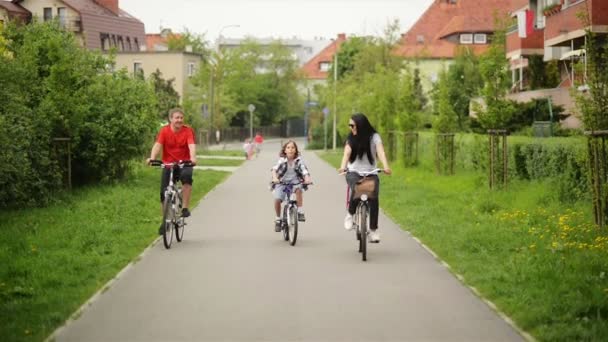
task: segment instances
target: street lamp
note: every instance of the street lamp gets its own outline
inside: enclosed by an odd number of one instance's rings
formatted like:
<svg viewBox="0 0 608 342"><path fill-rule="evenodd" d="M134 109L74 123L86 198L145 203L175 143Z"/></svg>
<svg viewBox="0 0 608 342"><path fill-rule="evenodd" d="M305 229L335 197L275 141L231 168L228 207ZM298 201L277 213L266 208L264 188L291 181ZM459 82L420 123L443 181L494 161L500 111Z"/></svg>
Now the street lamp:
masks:
<svg viewBox="0 0 608 342"><path fill-rule="evenodd" d="M213 122L214 118L215 107L214 80L214 76L215 72L214 68L211 68L210 77L210 90L209 88L210 94L210 116L211 128L214 128ZM218 36L217 42L216 53L218 57L215 67L217 68L219 61L221 53L221 49L222 33L224 29L231 28L237 28L241 26L233 23L232 25L228 25L221 27Z"/></svg>
<svg viewBox="0 0 608 342"><path fill-rule="evenodd" d="M334 86L333 111L333 150L337 149L336 148L337 132L336 132L337 110L337 80L338 58L338 51L336 47L336 50L334 54L334 64L333 68L334 72L334 81L333 88Z"/></svg>
<svg viewBox="0 0 608 342"><path fill-rule="evenodd" d="M248 109L250 113L250 118L249 122L250 128L250 142L253 138L253 127L252 129L253 121L253 113L255 109L255 107L253 104L249 104L248 107Z"/></svg>

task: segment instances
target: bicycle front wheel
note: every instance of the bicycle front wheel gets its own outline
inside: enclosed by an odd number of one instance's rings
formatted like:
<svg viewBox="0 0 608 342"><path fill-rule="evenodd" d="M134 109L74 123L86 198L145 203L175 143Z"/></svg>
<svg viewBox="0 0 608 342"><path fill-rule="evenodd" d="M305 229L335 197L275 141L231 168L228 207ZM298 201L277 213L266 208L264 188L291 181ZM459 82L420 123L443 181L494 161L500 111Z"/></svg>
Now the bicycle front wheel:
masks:
<svg viewBox="0 0 608 342"><path fill-rule="evenodd" d="M173 206L173 195L165 195L165 198L163 204L163 242L166 249L170 249L173 237L173 232L175 217L175 212Z"/></svg>
<svg viewBox="0 0 608 342"><path fill-rule="evenodd" d="M291 205L289 209L289 218L288 231L289 231L288 235L289 241L291 246L294 246L296 243L298 231L298 217L297 208L295 205Z"/></svg>
<svg viewBox="0 0 608 342"><path fill-rule="evenodd" d="M359 247L361 253L362 261L366 261L367 257L366 253L367 251L367 228L368 230L367 223L368 209L367 205L364 204L359 207L359 218L360 240L359 238L360 245L360 249Z"/></svg>
<svg viewBox="0 0 608 342"><path fill-rule="evenodd" d="M285 241L288 241L289 239L289 231L288 227L289 223L288 215L288 205L284 205L283 210L281 223L282 227L283 237Z"/></svg>
<svg viewBox="0 0 608 342"><path fill-rule="evenodd" d="M181 217L179 217L176 221L175 226L175 230L176 240L180 243L183 239L185 224L185 219Z"/></svg>

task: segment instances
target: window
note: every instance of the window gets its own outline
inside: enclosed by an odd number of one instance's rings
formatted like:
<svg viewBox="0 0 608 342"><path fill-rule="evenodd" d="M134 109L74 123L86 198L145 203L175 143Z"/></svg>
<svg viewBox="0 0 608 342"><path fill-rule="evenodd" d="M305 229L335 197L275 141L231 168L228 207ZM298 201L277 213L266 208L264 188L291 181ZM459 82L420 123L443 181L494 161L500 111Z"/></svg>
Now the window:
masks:
<svg viewBox="0 0 608 342"><path fill-rule="evenodd" d="M65 28L67 24L67 11L65 7L61 7L57 8L57 13L59 20L59 22L60 26Z"/></svg>
<svg viewBox="0 0 608 342"><path fill-rule="evenodd" d="M139 45L138 40L137 38L134 38L135 50L135 51L139 51L140 49Z"/></svg>
<svg viewBox="0 0 608 342"><path fill-rule="evenodd" d="M100 33L100 38L101 50L104 51L108 49L109 49L109 35L106 33Z"/></svg>
<svg viewBox="0 0 608 342"><path fill-rule="evenodd" d="M460 43L463 44L472 44L473 42L473 34L469 34L471 33L467 34L461 34L460 37Z"/></svg>
<svg viewBox="0 0 608 342"><path fill-rule="evenodd" d="M144 77L144 73L143 66L141 62L134 62L133 65L133 73L135 77L139 77L143 78Z"/></svg>
<svg viewBox="0 0 608 342"><path fill-rule="evenodd" d="M417 43L424 43L425 40L423 35L417 35Z"/></svg>
<svg viewBox="0 0 608 342"><path fill-rule="evenodd" d="M319 65L319 71L324 72L328 72L331 66L331 63L329 62L320 62Z"/></svg>
<svg viewBox="0 0 608 342"><path fill-rule="evenodd" d="M124 42L122 36L118 36L117 40L118 46L118 50L120 51L124 51L125 49L124 50L125 45L124 47Z"/></svg>
<svg viewBox="0 0 608 342"><path fill-rule="evenodd" d="M45 22L50 21L51 21L53 16L52 15L52 8L49 8L47 7L43 9L43 19Z"/></svg>
<svg viewBox="0 0 608 342"><path fill-rule="evenodd" d="M189 62L187 66L187 75L188 77L192 77L195 73L195 63L191 62Z"/></svg>
<svg viewBox="0 0 608 342"><path fill-rule="evenodd" d="M487 38L486 34L475 34L474 37L474 43L477 44L486 44L487 42Z"/></svg>
<svg viewBox="0 0 608 342"><path fill-rule="evenodd" d="M128 51L132 51L132 47L130 37L127 37L126 40L127 47Z"/></svg>

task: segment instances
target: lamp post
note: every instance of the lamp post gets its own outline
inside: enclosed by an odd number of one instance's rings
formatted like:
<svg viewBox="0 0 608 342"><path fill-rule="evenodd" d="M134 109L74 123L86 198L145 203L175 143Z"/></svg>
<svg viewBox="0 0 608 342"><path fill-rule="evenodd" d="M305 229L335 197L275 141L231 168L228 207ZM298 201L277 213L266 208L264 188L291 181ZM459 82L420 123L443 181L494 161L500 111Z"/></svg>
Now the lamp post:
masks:
<svg viewBox="0 0 608 342"><path fill-rule="evenodd" d="M250 128L250 142L253 138L253 127L252 129L253 121L253 113L255 109L255 107L253 104L249 104L248 107L248 109L250 113L250 118L249 122Z"/></svg>
<svg viewBox="0 0 608 342"><path fill-rule="evenodd" d="M222 33L224 29L231 28L237 28L241 26L233 23L232 25L228 25L221 27L218 35L216 51L217 58L215 68L212 67L210 71L210 104L209 109L210 107L210 123L211 121L210 128L212 129L214 128L213 119L214 121L215 103L215 96L214 81L216 69L218 67L221 56L221 49Z"/></svg>
<svg viewBox="0 0 608 342"><path fill-rule="evenodd" d="M331 149L335 150L336 148L337 132L336 132L337 110L337 80L338 58L338 54L337 47L334 56L334 81L333 88L334 86L333 111L333 148Z"/></svg>

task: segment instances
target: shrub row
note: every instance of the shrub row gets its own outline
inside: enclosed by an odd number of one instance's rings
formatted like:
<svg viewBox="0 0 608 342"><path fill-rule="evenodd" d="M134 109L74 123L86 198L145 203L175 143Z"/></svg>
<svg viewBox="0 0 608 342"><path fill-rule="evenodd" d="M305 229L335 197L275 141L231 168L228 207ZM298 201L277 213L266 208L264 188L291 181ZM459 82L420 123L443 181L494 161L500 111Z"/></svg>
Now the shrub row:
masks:
<svg viewBox="0 0 608 342"><path fill-rule="evenodd" d="M156 122L154 116L156 101L152 88L143 80L134 79L123 73L109 73L106 67L113 62L102 55L80 48L72 35L59 28L57 23L35 23L30 25L18 26L9 25L0 31L5 45L0 47L0 126L0 164L4 166L0 176L0 208L21 206L44 205L66 184L67 144L56 142L55 138L70 138L73 171L72 180L74 184L84 184L89 182L119 178L125 174L127 161L140 154L145 145L150 144L151 134Z"/></svg>
<svg viewBox="0 0 608 342"><path fill-rule="evenodd" d="M585 138L581 136L553 138L536 138L517 136L509 136L507 140L508 144L508 175L509 179L535 180L542 181L549 180L554 183L559 199L564 202L568 202L584 198L590 195L587 148ZM474 171L487 174L489 165L489 140L487 135L469 134L457 134L456 141L456 169ZM434 156L434 134L424 133L420 135L419 149L422 166L431 169ZM400 143L399 148L401 154L402 147Z"/></svg>

